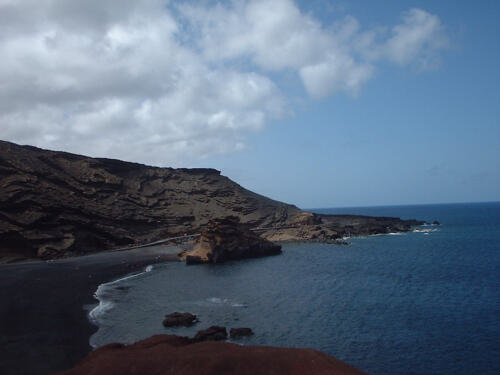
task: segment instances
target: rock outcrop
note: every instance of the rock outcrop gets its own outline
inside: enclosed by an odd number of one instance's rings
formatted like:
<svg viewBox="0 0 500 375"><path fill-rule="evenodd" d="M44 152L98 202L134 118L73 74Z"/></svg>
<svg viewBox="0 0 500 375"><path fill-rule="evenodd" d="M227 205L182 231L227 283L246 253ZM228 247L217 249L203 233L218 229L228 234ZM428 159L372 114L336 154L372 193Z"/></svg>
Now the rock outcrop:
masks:
<svg viewBox="0 0 500 375"><path fill-rule="evenodd" d="M230 337L232 338L236 338L241 337L250 336L254 334L252 330L249 328L231 328L230 331Z"/></svg>
<svg viewBox="0 0 500 375"><path fill-rule="evenodd" d="M411 231L414 226L425 224L425 222L412 219L410 220L403 220L399 218L389 217L374 217L358 215L343 215L311 214L315 218L310 218L305 222L301 222L298 224L276 228L265 228L256 230L261 236L271 241L278 242L299 242L304 241L323 242L341 244L346 244L343 238L381 234ZM294 218L300 218L300 214Z"/></svg>
<svg viewBox="0 0 500 375"><path fill-rule="evenodd" d="M191 339L172 335L158 335L131 345L111 344L102 347L92 352L82 361L72 369L57 374L60 375L109 375L156 374L195 375L201 374L208 375L272 375L327 375L363 375L364 373L341 361L321 352L310 349L282 348L258 346L244 346L222 342L195 342Z"/></svg>
<svg viewBox="0 0 500 375"><path fill-rule="evenodd" d="M189 313L185 313L175 312L165 316L165 319L163 320L163 324L166 328L167 327L186 326L187 327L192 325L195 324L198 320L196 315Z"/></svg>
<svg viewBox="0 0 500 375"><path fill-rule="evenodd" d="M222 341L227 339L227 330L225 327L217 326L212 326L207 329L198 331L194 338L192 339L196 342L211 341Z"/></svg>
<svg viewBox="0 0 500 375"><path fill-rule="evenodd" d="M237 217L231 216L230 217L214 219L210 221L203 229L193 249L186 251L181 255L181 259L185 259L187 264L211 263L221 263L230 260L234 260L259 257L271 255L276 255L281 253L281 246L262 238L257 234L251 230L249 226L241 223Z"/></svg>

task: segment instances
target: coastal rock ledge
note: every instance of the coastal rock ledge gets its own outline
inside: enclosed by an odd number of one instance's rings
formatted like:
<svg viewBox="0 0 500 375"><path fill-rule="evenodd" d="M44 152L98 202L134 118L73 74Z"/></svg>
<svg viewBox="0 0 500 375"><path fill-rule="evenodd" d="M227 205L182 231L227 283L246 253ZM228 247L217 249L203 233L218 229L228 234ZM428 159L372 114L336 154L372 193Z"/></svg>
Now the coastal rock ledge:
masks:
<svg viewBox="0 0 500 375"><path fill-rule="evenodd" d="M102 347L92 352L76 366L72 369L58 373L56 375L110 375L165 374L188 375L202 374L207 375L227 375L231 374L246 375L305 375L363 375L364 373L341 361L321 352L310 349L282 348L259 346L243 346L222 342L193 342L193 339L171 335L157 335L131 345L111 344Z"/></svg>
<svg viewBox="0 0 500 375"><path fill-rule="evenodd" d="M193 249L184 252L180 254L180 258L186 261L186 264L215 263L221 263L230 260L234 260L259 257L271 255L276 255L281 253L281 246L262 238L250 229L248 225L240 223L239 218L234 216L229 216L224 218L218 218L210 220L201 233Z"/></svg>

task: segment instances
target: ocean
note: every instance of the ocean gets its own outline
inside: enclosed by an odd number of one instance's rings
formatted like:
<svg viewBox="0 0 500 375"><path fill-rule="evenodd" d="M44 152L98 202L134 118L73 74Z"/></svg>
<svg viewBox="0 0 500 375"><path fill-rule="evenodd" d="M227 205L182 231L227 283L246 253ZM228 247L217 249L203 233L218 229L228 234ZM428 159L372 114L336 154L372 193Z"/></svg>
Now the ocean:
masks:
<svg viewBox="0 0 500 375"><path fill-rule="evenodd" d="M187 266L182 263L169 263L150 267L142 273L125 277L100 286L96 293L99 303L89 314L99 328L89 341L95 348L111 342L130 343L154 334L169 333L192 336L199 330L216 324L229 327L250 327L256 335L234 341L243 345L266 345L290 347L309 347L323 351L373 375L500 374L500 203L477 203L330 209L314 210L323 213L344 213L411 218L429 221L439 220L442 226L423 226L410 233L351 238L347 246L313 243L283 244L283 255L216 265ZM200 323L188 328L163 328L162 323L164 315L175 311L190 312L199 316Z"/></svg>

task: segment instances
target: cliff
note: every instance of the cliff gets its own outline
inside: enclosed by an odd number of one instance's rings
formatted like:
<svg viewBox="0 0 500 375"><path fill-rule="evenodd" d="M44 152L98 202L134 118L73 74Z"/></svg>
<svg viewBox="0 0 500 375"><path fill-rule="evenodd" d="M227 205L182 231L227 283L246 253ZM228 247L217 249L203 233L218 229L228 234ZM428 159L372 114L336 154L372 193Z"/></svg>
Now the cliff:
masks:
<svg viewBox="0 0 500 375"><path fill-rule="evenodd" d="M63 152L52 151L0 141L0 263L31 259L52 259L142 244L190 233L199 233L210 219L233 216L263 238L272 241L308 241L339 242L343 237L405 231L423 221L344 215L321 215L303 211L295 206L275 201L245 189L213 169L179 169L154 167L111 159L94 158Z"/></svg>
<svg viewBox="0 0 500 375"><path fill-rule="evenodd" d="M272 200L245 189L213 169L184 169L162 168L110 159L94 158L62 152L51 151L0 141L0 261L17 260L36 258L48 259L81 254L153 241L180 234L196 232L212 218L232 215L254 227L283 225L302 213L297 207Z"/></svg>

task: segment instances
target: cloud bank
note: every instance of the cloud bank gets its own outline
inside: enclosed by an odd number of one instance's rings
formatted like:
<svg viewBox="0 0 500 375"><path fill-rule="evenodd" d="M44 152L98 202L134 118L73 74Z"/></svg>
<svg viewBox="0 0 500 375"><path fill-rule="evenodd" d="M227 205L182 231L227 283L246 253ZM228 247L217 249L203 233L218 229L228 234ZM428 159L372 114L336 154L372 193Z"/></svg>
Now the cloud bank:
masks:
<svg viewBox="0 0 500 375"><path fill-rule="evenodd" d="M290 96L280 87L276 76L292 73L302 83L305 96L315 99L341 92L355 95L373 75L378 64L411 65L424 69L438 65L440 51L448 45L442 24L437 16L420 9L409 9L394 26L365 31L356 19L350 16L335 20L331 25L323 25L311 15L303 12L292 0L256 0L198 4L190 2L173 3L157 0L144 1L126 0L73 1L69 0L0 0L0 139L97 156L113 157L159 165L183 165L202 157L244 149L247 135L263 129L269 120L287 115Z"/></svg>

